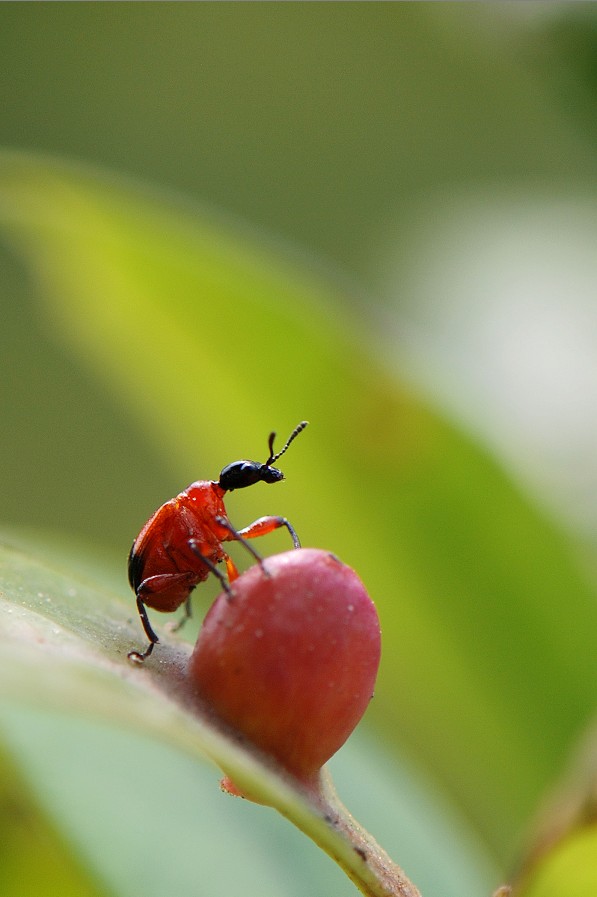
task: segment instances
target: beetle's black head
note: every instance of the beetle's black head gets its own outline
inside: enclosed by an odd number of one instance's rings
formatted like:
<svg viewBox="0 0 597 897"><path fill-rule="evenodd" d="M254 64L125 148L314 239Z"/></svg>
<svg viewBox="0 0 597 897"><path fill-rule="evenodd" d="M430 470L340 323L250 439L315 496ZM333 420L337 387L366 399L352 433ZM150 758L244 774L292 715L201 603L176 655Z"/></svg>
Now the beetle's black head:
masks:
<svg viewBox="0 0 597 897"><path fill-rule="evenodd" d="M294 430L281 451L274 455L273 448L275 433L270 434L268 442L270 455L267 461L263 463L247 460L233 462L222 469L219 479L219 486L225 491L231 491L249 486L261 481L268 483L274 483L284 479L284 475L280 469L271 466L287 449L295 437L307 426L307 422L303 421Z"/></svg>
<svg viewBox="0 0 597 897"><path fill-rule="evenodd" d="M278 482L284 478L282 471L262 463L248 460L241 460L228 465L220 472L219 483L220 487L226 491L247 487L261 481L268 483Z"/></svg>

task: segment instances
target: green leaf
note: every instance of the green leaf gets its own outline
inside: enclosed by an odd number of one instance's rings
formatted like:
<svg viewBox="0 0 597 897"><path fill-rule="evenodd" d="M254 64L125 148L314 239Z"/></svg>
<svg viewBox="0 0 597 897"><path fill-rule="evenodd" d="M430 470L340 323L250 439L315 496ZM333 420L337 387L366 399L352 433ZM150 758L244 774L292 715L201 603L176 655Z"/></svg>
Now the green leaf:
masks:
<svg viewBox="0 0 597 897"><path fill-rule="evenodd" d="M190 647L172 634L165 636L152 660L139 669L127 662L126 653L142 636L132 600L127 602L92 581L0 544L0 719L8 744L27 768L41 800L75 846L77 852L117 893L130 894L135 881L143 881L144 894L161 894L169 881L181 895L195 893L197 851L167 856L183 838L198 839L204 872L206 851L220 884L211 884L209 894L228 893L237 875L254 874L271 879L286 850L292 857L305 849L276 833L282 854L271 858L272 833L262 821L247 818L241 804L219 795L214 774L200 775L195 760L212 760L233 778L279 810L327 851L370 894L404 893L365 885L353 844L322 819L322 807L311 804L304 794L189 708L184 673ZM368 803L371 820L424 875L431 894L458 895L490 878L480 847L467 843L466 827L445 807L413 784L412 775L395 784L396 771L374 746L365 742L360 755L347 756L339 767L349 791L358 785L364 810ZM308 869L284 877L274 890L281 894L328 893L331 881L336 894L343 886L310 857ZM154 836L165 851L158 871L141 860L154 829L166 826L167 836ZM140 742L147 734L189 756L193 763ZM230 838L237 842L238 865L225 870ZM326 809L343 816L343 808L333 799ZM122 734L98 728L98 721L123 730ZM133 817L144 821L127 834ZM166 800L161 781L173 795ZM428 837L433 837L433 850L428 854ZM231 812L221 805L235 803Z"/></svg>
<svg viewBox="0 0 597 897"><path fill-rule="evenodd" d="M78 549L75 572L65 544L50 543L41 561L39 537L35 552L0 546L0 734L25 771L37 798L79 856L116 894L129 895L141 888L148 897L160 897L169 887L182 897L197 897L198 881L209 880L206 897L235 892L283 897L353 894L353 885L294 830L250 804L223 796L217 787L217 775L208 757L220 763L217 743L214 754L188 718L177 709L161 650L187 658L190 646L157 624L163 642L143 670L124 662L124 654L143 639L131 594L127 601L114 592L105 569L101 586L94 564ZM497 876L480 842L447 803L404 762L390 759L372 739L362 735L349 741L330 764L350 805L379 839L391 846L428 897L459 897L463 893L486 893ZM155 845L160 846L159 863L154 860ZM143 821L131 826L131 818Z"/></svg>
<svg viewBox="0 0 597 897"><path fill-rule="evenodd" d="M242 746L234 735L222 732L196 705L185 673L190 649L185 644L160 644L159 661L146 663L142 669L134 670L126 656L135 636L132 621L126 618L128 609L115 597L0 545L1 596L0 601L0 667L6 672L0 679L0 699L28 703L37 701L41 707L61 712L65 709L152 733L196 757L212 759L244 793L251 793L258 802L275 807L335 859L364 894L374 897L418 897L418 891L366 833L358 827L336 798L330 781L324 776L321 790L305 790L247 745ZM38 673L43 658L43 677Z"/></svg>
<svg viewBox="0 0 597 897"><path fill-rule="evenodd" d="M548 897L554 893L563 897L589 897L597 892L597 731L593 725L577 747L558 786L545 803L527 847L526 855L519 865L518 880L514 889L515 897Z"/></svg>
<svg viewBox="0 0 597 897"><path fill-rule="evenodd" d="M368 718L390 747L407 748L450 789L500 856L508 854L539 795L557 769L572 738L594 708L597 656L593 644L597 613L593 586L586 580L562 535L526 500L482 449L437 415L381 365L367 321L350 315L342 290L276 251L177 203L72 167L6 154L0 162L0 225L37 275L47 316L62 339L128 406L130 415L181 472L181 478L215 475L225 462L265 452L266 435L274 427L286 435L301 418L311 419L311 426L285 459L286 485L274 495L257 489L229 497L228 512L242 525L271 507L283 509L306 544L331 549L358 570L379 607L384 637L384 653L376 697ZM273 535L266 552L285 544Z"/></svg>
<svg viewBox="0 0 597 897"><path fill-rule="evenodd" d="M43 814L8 756L2 751L0 755L0 857L2 897L22 897L23 893L34 897L43 893L44 897L101 897L107 893L84 869L81 861L58 835L48 818Z"/></svg>
<svg viewBox="0 0 597 897"><path fill-rule="evenodd" d="M0 719L10 750L23 766L42 806L90 869L94 869L116 894L127 897L142 890L146 897L160 897L171 890L181 897L225 897L231 893L242 893L248 897L330 897L353 897L356 888L333 862L276 812L225 796L218 790L216 770L164 743L147 738L143 730L135 733L77 716L45 712L21 704L17 707L1 702ZM498 876L484 856L480 843L451 808L441 802L434 787L418 779L407 765L400 769L370 738L352 737L331 763L332 772L352 810L401 862L426 897L459 897L463 894L489 894Z"/></svg>
<svg viewBox="0 0 597 897"><path fill-rule="evenodd" d="M593 897L597 892L597 824L593 823L591 827L576 831L561 842L542 858L541 862L532 871L522 886L514 891L515 897L551 897L556 894L560 897Z"/></svg>

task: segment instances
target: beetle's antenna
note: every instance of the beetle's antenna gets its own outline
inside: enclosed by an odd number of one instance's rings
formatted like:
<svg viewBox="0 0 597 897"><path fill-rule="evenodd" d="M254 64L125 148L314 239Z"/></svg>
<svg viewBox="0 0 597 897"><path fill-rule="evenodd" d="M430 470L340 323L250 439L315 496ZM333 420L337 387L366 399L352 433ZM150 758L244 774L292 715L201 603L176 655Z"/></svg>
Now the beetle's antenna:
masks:
<svg viewBox="0 0 597 897"><path fill-rule="evenodd" d="M274 455L273 450L273 445L276 434L275 432L270 433L268 444L270 456L263 466L268 467L280 457L284 454L292 442L308 425L308 421L303 421L297 425L290 435L285 445L278 453Z"/></svg>

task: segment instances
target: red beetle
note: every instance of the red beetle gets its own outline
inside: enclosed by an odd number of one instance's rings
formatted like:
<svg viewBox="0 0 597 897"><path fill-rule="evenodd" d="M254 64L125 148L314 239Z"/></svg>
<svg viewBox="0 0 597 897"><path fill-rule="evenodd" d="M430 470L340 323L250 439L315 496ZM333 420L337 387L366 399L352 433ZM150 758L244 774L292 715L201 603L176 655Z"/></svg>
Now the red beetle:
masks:
<svg viewBox="0 0 597 897"><path fill-rule="evenodd" d="M132 545L128 561L129 582L136 596L137 607L149 644L144 652L131 651L127 656L134 662L143 662L151 653L158 639L149 622L146 606L162 612L172 612L186 601L186 614L179 626L190 616L190 597L192 590L212 573L217 576L225 590L230 593L230 584L238 575L238 570L221 543L235 539L242 543L259 563L262 558L246 540L269 533L283 525L289 530L295 548L301 548L298 536L288 520L279 516L262 517L240 530L236 530L229 521L223 500L225 493L261 482L274 483L284 479L283 473L272 465L288 448L297 435L304 430L308 422L303 421L294 429L283 448L275 455L273 448L275 433L271 433L268 440L269 458L265 463L243 460L231 463L222 469L218 481L196 481L174 498L162 505L147 522ZM228 581L215 565L225 561Z"/></svg>

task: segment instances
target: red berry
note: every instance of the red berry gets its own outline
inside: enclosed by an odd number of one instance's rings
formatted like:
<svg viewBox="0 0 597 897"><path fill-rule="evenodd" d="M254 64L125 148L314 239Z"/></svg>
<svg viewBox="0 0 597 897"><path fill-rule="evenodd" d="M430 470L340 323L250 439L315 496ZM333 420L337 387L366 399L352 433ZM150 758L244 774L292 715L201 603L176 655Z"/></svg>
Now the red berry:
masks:
<svg viewBox="0 0 597 897"><path fill-rule="evenodd" d="M221 593L208 612L190 661L189 676L195 692L223 721L265 752L276 758L288 771L306 783L314 782L323 764L341 747L361 718L373 694L380 657L380 629L376 609L356 573L328 552L312 549L299 549L265 559L267 574L256 564L234 582L232 598Z"/></svg>

